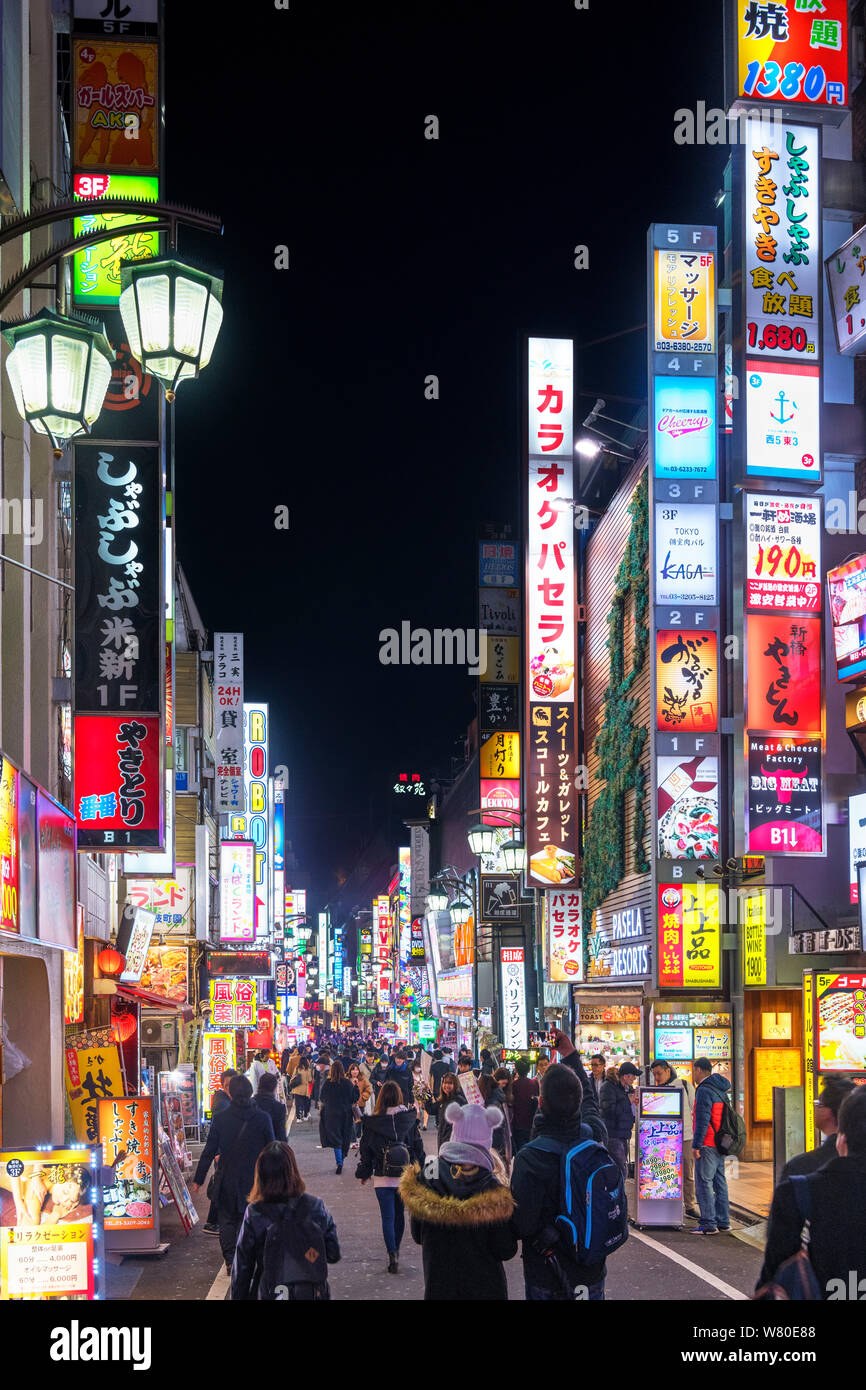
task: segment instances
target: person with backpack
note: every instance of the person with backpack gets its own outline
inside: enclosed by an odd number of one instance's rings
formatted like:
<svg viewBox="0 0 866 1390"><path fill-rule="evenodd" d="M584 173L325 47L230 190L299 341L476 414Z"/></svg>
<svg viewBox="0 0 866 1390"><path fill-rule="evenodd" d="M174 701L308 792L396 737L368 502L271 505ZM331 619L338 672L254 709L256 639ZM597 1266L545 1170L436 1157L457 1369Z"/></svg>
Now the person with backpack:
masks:
<svg viewBox="0 0 866 1390"><path fill-rule="evenodd" d="M256 1106L252 1098L252 1086L245 1075L234 1075L229 1082L230 1103L213 1118L206 1143L199 1159L191 1189L195 1194L204 1181L215 1158L219 1158L211 1199L216 1203L219 1240L226 1269L231 1270L239 1230L254 1177L256 1159L266 1144L275 1140L271 1117Z"/></svg>
<svg viewBox="0 0 866 1390"><path fill-rule="evenodd" d="M552 1064L544 1074L531 1140L521 1146L515 1157L511 1185L515 1206L512 1226L521 1241L525 1288L527 1301L572 1301L579 1295L590 1301L603 1301L607 1254L623 1245L628 1235L627 1200L620 1165L595 1138L589 1125L581 1121L583 1088L576 1072L562 1064Z"/></svg>
<svg viewBox="0 0 866 1390"><path fill-rule="evenodd" d="M321 1199L306 1194L293 1150L287 1143L272 1142L261 1152L256 1163L253 1186L241 1226L231 1272L231 1300L319 1301L331 1298L326 1266L339 1262L341 1253L334 1221Z"/></svg>
<svg viewBox="0 0 866 1390"><path fill-rule="evenodd" d="M693 1233L701 1235L713 1235L730 1231L729 1197L724 1167L726 1154L718 1142L722 1122L728 1101L730 1082L722 1074L713 1072L711 1061L703 1056L693 1063L693 1074L696 1085L693 1116L693 1147L695 1162L695 1177L700 1216L699 1224Z"/></svg>
<svg viewBox="0 0 866 1390"><path fill-rule="evenodd" d="M397 1274L399 1251L405 1227L405 1212L398 1188L404 1168L412 1162L424 1163L425 1152L415 1111L404 1105L400 1089L395 1082L385 1082L381 1088L373 1113L362 1118L359 1160L355 1176L364 1184L372 1178L374 1190L380 1210L382 1232L388 1255L388 1273Z"/></svg>
<svg viewBox="0 0 866 1390"><path fill-rule="evenodd" d="M517 1239L511 1225L514 1203L501 1162L491 1152L491 1132L502 1122L502 1112L494 1106L448 1104L445 1116L452 1127L452 1136L435 1156L427 1157L422 1169L418 1162L404 1171L398 1190L409 1215L412 1239L422 1247L426 1301L505 1301L508 1295L504 1264L517 1252Z"/></svg>
<svg viewBox="0 0 866 1390"><path fill-rule="evenodd" d="M866 1284L866 1088L857 1086L844 1097L839 1110L835 1157L812 1173L794 1175L777 1186L770 1213L764 1262L758 1281L756 1298L841 1301L862 1299Z"/></svg>

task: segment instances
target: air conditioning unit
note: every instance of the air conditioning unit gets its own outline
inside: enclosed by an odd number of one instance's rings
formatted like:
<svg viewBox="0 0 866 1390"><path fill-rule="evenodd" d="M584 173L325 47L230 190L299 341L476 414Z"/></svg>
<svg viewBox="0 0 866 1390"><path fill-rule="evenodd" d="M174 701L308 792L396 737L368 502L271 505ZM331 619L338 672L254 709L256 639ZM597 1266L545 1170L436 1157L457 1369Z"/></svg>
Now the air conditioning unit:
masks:
<svg viewBox="0 0 866 1390"><path fill-rule="evenodd" d="M160 1019L143 1022L141 1029L141 1041L143 1046L160 1047L174 1047L177 1043L177 1036L176 1023L174 1019Z"/></svg>

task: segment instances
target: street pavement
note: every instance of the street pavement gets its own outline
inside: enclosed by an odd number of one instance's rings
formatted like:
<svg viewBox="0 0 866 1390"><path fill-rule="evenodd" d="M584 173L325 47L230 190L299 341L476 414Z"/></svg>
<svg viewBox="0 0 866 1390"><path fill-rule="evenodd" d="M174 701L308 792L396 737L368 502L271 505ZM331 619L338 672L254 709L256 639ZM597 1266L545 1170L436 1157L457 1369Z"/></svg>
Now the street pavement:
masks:
<svg viewBox="0 0 866 1390"><path fill-rule="evenodd" d="M336 1177L333 1151L318 1149L318 1125L315 1113L311 1122L293 1126L289 1137L309 1191L324 1200L335 1219L342 1251L341 1263L331 1268L330 1279L333 1300L413 1301L423 1299L423 1275L420 1248L413 1243L408 1229L401 1249L398 1275L387 1274L387 1257L380 1229L378 1205L371 1182L364 1186L355 1178L356 1152L347 1157L342 1175ZM761 1252L752 1234L699 1237L688 1231L632 1230L626 1246L609 1260L606 1293L610 1300L650 1301L687 1300L691 1302L746 1299L751 1294L761 1263ZM227 1287L217 1239L202 1232L208 1204L203 1190L194 1198L201 1223L186 1237L172 1205L162 1211L162 1238L171 1244L164 1257L127 1259L116 1276L117 1296L135 1301L224 1299ZM510 1299L524 1300L520 1255L506 1266ZM435 1150L435 1131L430 1127L424 1137L429 1152ZM126 1288L137 1277L134 1289Z"/></svg>

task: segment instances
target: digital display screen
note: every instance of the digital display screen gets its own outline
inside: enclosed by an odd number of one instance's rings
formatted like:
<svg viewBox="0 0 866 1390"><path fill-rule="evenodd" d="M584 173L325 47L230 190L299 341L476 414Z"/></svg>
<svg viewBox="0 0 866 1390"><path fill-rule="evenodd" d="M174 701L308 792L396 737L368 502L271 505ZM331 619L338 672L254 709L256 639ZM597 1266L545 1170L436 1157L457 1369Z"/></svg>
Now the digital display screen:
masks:
<svg viewBox="0 0 866 1390"><path fill-rule="evenodd" d="M690 1060L693 1056L693 1036L691 1028L681 1028L655 1027L655 1037L654 1056L659 1059L666 1060Z"/></svg>
<svg viewBox="0 0 866 1390"><path fill-rule="evenodd" d="M672 1090L642 1091L640 1101L640 1112L642 1116L653 1116L657 1115L674 1116L679 1116L681 1112L681 1097L682 1093L678 1088Z"/></svg>

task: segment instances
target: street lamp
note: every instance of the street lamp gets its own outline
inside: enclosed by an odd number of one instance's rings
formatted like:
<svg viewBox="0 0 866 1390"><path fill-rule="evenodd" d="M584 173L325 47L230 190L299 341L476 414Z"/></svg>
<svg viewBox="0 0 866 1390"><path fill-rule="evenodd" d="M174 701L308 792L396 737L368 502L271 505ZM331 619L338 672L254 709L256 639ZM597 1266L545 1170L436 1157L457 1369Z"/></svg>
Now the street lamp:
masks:
<svg viewBox="0 0 866 1390"><path fill-rule="evenodd" d="M49 436L56 458L61 456L63 447L73 438L88 433L101 411L111 376L114 353L98 321L87 316L65 317L46 307L27 319L3 327L3 336L11 348L6 365L14 400L20 416L37 432Z"/></svg>
<svg viewBox="0 0 866 1390"><path fill-rule="evenodd" d="M471 852L477 856L493 853L496 846L496 832L495 827L481 823L478 823L470 828L467 834L467 838Z"/></svg>
<svg viewBox="0 0 866 1390"><path fill-rule="evenodd" d="M516 838L505 841L501 848L502 854L506 869L510 873L520 873L525 871L527 864L527 854L525 842Z"/></svg>
<svg viewBox="0 0 866 1390"><path fill-rule="evenodd" d="M459 925L465 925L473 914L472 904L464 898L457 898L449 904L448 909L453 921Z"/></svg>
<svg viewBox="0 0 866 1390"><path fill-rule="evenodd" d="M437 912L443 912L447 910L449 902L449 893L438 885L432 885L426 899L427 910L432 913Z"/></svg>
<svg viewBox="0 0 866 1390"><path fill-rule="evenodd" d="M177 387L182 380L196 377L209 362L222 321L222 280L173 259L124 263L121 267L121 290L119 306L132 356L141 363L143 369L163 382L169 403L174 400Z"/></svg>

